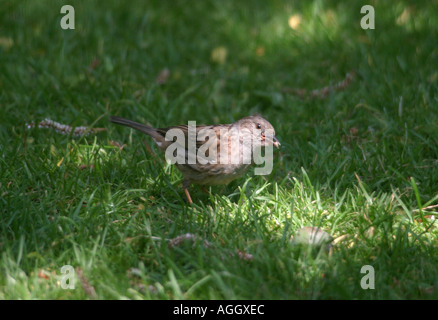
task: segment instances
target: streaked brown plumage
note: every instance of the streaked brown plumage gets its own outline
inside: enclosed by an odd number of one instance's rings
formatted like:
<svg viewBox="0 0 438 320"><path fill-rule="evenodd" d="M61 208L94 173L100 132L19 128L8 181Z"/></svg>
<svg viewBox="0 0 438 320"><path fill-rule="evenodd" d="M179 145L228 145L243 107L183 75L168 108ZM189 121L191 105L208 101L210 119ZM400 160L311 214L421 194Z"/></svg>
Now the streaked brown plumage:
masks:
<svg viewBox="0 0 438 320"><path fill-rule="evenodd" d="M278 148L280 144L275 137L274 129L268 121L259 115L253 115L241 119L234 123L230 124L208 125L196 125L196 136L199 136L201 141L196 141L196 155L202 146L203 149L216 148L217 152L217 159L216 163L208 162L204 164L196 157L196 163L189 164L187 160L183 163L174 163L184 176L183 183L183 187L189 203L193 203L187 188L192 184L205 185L210 185L227 184L233 180L243 175L252 164L244 161L244 150L251 147L246 140L242 136L242 132L248 132L260 147L265 147L271 145ZM174 140L166 141L165 136L172 129L179 129L184 133L185 141L184 147L185 151L185 161L189 156L188 145L189 127L186 125L175 126L164 128L156 128L119 117L111 116L109 121L136 129L152 137L160 149L164 152L176 141ZM225 163L221 162L221 145L219 141L225 138L224 153L230 160L232 150L239 148L238 158L235 163ZM209 139L205 136L204 132L211 132L216 134L216 139ZM238 141L231 142L233 133L238 132ZM225 154L228 148L228 155ZM273 133L264 135L269 132Z"/></svg>

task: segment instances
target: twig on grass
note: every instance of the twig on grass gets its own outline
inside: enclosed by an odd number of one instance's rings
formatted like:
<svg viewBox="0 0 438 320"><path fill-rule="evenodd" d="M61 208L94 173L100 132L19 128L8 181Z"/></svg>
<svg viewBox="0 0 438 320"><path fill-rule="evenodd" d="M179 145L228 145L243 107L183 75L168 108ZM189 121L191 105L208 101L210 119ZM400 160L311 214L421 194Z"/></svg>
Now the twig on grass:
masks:
<svg viewBox="0 0 438 320"><path fill-rule="evenodd" d="M38 126L38 128L45 128L52 129L59 133L66 135L71 134L76 137L80 137L88 135L91 133L96 133L106 131L106 128L92 128L84 126L74 127L64 124L59 123L49 119L45 119L37 124L31 123L26 125L28 129Z"/></svg>
<svg viewBox="0 0 438 320"><path fill-rule="evenodd" d="M321 98L323 99L328 97L331 91L342 91L346 89L351 83L355 76L356 75L354 71L351 71L346 74L345 78L341 81L332 86L330 85L324 87L319 89L315 89L309 92L305 89L299 88L283 88L283 92L298 96L298 97L303 99L306 98Z"/></svg>

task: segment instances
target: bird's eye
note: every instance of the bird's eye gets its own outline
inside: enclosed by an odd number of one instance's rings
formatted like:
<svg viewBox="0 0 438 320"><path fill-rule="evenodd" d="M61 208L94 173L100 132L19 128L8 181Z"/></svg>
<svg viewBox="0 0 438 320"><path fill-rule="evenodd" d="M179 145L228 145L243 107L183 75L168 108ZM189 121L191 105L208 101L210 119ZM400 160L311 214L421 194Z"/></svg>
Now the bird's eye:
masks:
<svg viewBox="0 0 438 320"><path fill-rule="evenodd" d="M261 129L261 124L257 123L256 125L257 129Z"/></svg>

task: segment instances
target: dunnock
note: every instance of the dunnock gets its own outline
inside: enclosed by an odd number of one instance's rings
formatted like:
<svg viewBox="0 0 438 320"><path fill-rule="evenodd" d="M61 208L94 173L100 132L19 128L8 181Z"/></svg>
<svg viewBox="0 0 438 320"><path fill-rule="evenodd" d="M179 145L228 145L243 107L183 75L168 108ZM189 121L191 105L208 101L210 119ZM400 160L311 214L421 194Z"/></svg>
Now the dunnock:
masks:
<svg viewBox="0 0 438 320"><path fill-rule="evenodd" d="M152 137L160 149L166 153L166 158L176 165L183 175L183 186L188 202L193 203L188 188L191 184L208 185L226 184L243 175L254 162L255 153L259 154L260 150L267 147L272 151L272 145L279 149L280 143L276 138L273 126L264 118L257 114L243 118L232 124L206 125L183 125L164 128L155 128L119 117L111 116L109 121L136 129Z"/></svg>

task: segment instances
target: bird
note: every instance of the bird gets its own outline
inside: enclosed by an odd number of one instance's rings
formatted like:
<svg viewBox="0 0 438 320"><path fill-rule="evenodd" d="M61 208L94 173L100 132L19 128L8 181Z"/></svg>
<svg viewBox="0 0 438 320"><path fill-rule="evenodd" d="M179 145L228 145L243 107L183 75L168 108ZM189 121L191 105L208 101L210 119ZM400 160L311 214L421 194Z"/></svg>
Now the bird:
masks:
<svg viewBox="0 0 438 320"><path fill-rule="evenodd" d="M244 175L249 167L257 163L255 159L256 154L260 156L259 152L263 149L270 148L275 147L279 149L280 143L275 136L275 131L271 123L259 114L255 114L243 118L231 124L201 125L189 121L187 125L172 126L164 128L156 128L117 116L110 116L110 122L117 124L130 127L150 136L161 150L165 153L167 160L176 165L183 175L182 185L189 204L193 203L189 190L191 183L203 186L214 185L224 185Z"/></svg>

